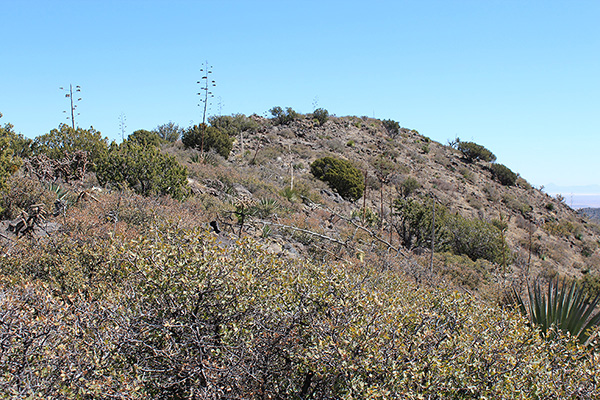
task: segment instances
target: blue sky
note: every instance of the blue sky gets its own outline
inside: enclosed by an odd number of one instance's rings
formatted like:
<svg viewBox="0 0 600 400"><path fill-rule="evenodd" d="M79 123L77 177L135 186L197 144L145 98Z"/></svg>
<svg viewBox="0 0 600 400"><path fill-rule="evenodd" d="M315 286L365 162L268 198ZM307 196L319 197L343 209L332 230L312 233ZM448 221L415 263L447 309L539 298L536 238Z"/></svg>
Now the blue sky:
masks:
<svg viewBox="0 0 600 400"><path fill-rule="evenodd" d="M302 113L312 112L314 102L337 115L365 115L392 120L442 143L457 136L484 145L495 153L499 160L537 186L552 183L561 186L600 185L600 33L600 1L505 0L451 1L233 1L96 1L92 0L60 1L0 0L2 23L0 77L0 123L12 123L17 131L31 138L47 132L63 123L69 105L59 87L71 84L82 86L77 124L84 128L92 126L111 139L120 139L119 115L126 115L127 133L172 121L184 126L201 121L197 92L203 61L212 65L217 84L212 112L264 115L273 106L291 107Z"/></svg>

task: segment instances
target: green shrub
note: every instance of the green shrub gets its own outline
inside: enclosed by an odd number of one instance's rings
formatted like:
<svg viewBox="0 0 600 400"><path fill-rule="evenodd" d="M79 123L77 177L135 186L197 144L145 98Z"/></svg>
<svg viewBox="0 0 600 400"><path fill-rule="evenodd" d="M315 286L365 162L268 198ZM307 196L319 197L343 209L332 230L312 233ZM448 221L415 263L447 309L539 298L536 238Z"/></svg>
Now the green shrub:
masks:
<svg viewBox="0 0 600 400"><path fill-rule="evenodd" d="M93 164L97 163L99 159L108 150L107 139L102 137L101 133L97 131L92 127L88 129L77 128L73 129L69 126L65 124L60 124L58 129L53 129L48 133L35 138L32 145L34 155L41 154L46 154L49 158L57 160L62 159L66 153L73 153L80 150L87 152L89 157Z"/></svg>
<svg viewBox="0 0 600 400"><path fill-rule="evenodd" d="M141 130L137 130L127 137L130 142L135 142L140 144L143 146L159 146L163 141L157 133L153 131Z"/></svg>
<svg viewBox="0 0 600 400"><path fill-rule="evenodd" d="M207 151L210 149L214 149L218 154L227 159L231 151L233 144L233 138L214 127L201 124L199 125L194 125L185 131L182 137L182 141L186 148L193 148L199 150Z"/></svg>
<svg viewBox="0 0 600 400"><path fill-rule="evenodd" d="M367 226L373 228L381 226L381 221L380 217L377 212L368 207L365 208L361 208L353 210L352 214L351 214L353 218L357 218L361 220L363 224Z"/></svg>
<svg viewBox="0 0 600 400"><path fill-rule="evenodd" d="M14 132L12 132L12 125L6 124L4 127L0 126L0 192L6 188L6 181L13 173L17 171L21 164L21 159L14 154L12 147Z"/></svg>
<svg viewBox="0 0 600 400"><path fill-rule="evenodd" d="M326 182L341 195L345 199L354 201L362 197L364 189L364 182L362 173L348 161L331 157L325 157L314 161L311 165L311 172L316 178Z"/></svg>
<svg viewBox="0 0 600 400"><path fill-rule="evenodd" d="M503 164L497 164L493 163L495 164L490 165L490 169L493 175L502 185L507 186L515 186L516 182L518 176L511 170Z"/></svg>
<svg viewBox="0 0 600 400"><path fill-rule="evenodd" d="M503 252L507 251L502 240L501 231L492 223L478 219L471 219L455 214L448 220L447 227L447 238L445 238L452 252L456 254L466 255L474 261L481 259L499 263L503 260Z"/></svg>
<svg viewBox="0 0 600 400"><path fill-rule="evenodd" d="M398 122L391 120L387 119L389 120L383 120L382 123L384 127L388 133L392 138L394 138L398 135L400 130L400 126Z"/></svg>
<svg viewBox="0 0 600 400"><path fill-rule="evenodd" d="M577 228L571 221L565 220L561 221L547 221L542 225L542 229L543 229L547 232L552 235L566 238L577 233Z"/></svg>
<svg viewBox="0 0 600 400"><path fill-rule="evenodd" d="M401 242L404 247L410 249L431 247L431 239L433 215L432 211L431 200L412 198L397 198L394 203L394 213L397 217L397 221L396 230L400 237ZM435 232L435 247L436 251L445 251L449 250L447 243L447 235L446 224L448 217L448 213L446 208L436 203L435 208L436 215Z"/></svg>
<svg viewBox="0 0 600 400"><path fill-rule="evenodd" d="M479 160L490 162L496 161L496 156L490 151L484 147L480 145L473 142L469 142L459 141L457 144L457 149L462 153L464 157L467 161L471 162Z"/></svg>
<svg viewBox="0 0 600 400"><path fill-rule="evenodd" d="M493 275L491 273L495 268L493 264L487 260L481 259L474 261L466 255L457 255L451 252L444 252L436 255L436 259L440 261L439 270L440 274L451 279L454 282L458 284L462 287L466 287L472 290L476 290L481 289L485 282L490 281Z"/></svg>
<svg viewBox="0 0 600 400"><path fill-rule="evenodd" d="M600 296L600 276L595 274L586 273L583 278L579 280L579 284L585 295L589 298L594 298Z"/></svg>
<svg viewBox="0 0 600 400"><path fill-rule="evenodd" d="M320 126L324 125L327 121L329 117L329 114L327 110L322 108L317 108L313 113L313 118L317 120Z"/></svg>
<svg viewBox="0 0 600 400"><path fill-rule="evenodd" d="M405 198L409 197L412 194L421 187L421 184L413 177L408 177L400 184L401 195Z"/></svg>
<svg viewBox="0 0 600 400"><path fill-rule="evenodd" d="M388 182L390 178L398 169L398 164L392 159L388 156L384 154L380 154L375 157L372 157L369 161L374 170L374 172L381 184Z"/></svg>
<svg viewBox="0 0 600 400"><path fill-rule="evenodd" d="M161 139L167 142L171 142L171 143L175 142L180 138L184 131L184 129L180 127L176 124L172 122L168 122L170 123L164 124L159 126L153 130Z"/></svg>
<svg viewBox="0 0 600 400"><path fill-rule="evenodd" d="M142 195L150 195L155 194L168 195L176 199L183 199L188 195L187 174L186 168L180 165L174 157L164 154L156 147L143 145L137 142L127 140L119 145L113 143L104 157L98 162L97 171L97 177L100 184L122 185L130 188Z"/></svg>
<svg viewBox="0 0 600 400"><path fill-rule="evenodd" d="M32 145L33 141L30 139L25 137L21 134L17 134L14 130L14 126L8 122L5 126L0 125L0 141L3 137L8 140L8 149L12 150L12 155L22 159L31 156L32 150ZM6 149L5 143L1 148ZM3 116L0 112L0 118Z"/></svg>
<svg viewBox="0 0 600 400"><path fill-rule="evenodd" d="M232 137L238 136L241 132L248 132L252 133L257 131L260 125L254 120L242 114L234 114L230 116L212 116L208 118L210 125L216 128L220 131Z"/></svg>
<svg viewBox="0 0 600 400"><path fill-rule="evenodd" d="M493 224L482 220L465 218L458 214L451 214L446 207L436 203L435 228L435 251L450 251L457 255L464 255L475 261L479 259L483 259L493 262L500 262L506 258L506 248L502 239L501 231ZM394 211L398 219L396 230L400 236L402 245L407 248L430 248L431 242L432 220L433 220L431 199L406 198L398 198L394 204Z"/></svg>
<svg viewBox="0 0 600 400"><path fill-rule="evenodd" d="M280 107L278 106L268 110L274 118L274 123L277 125L287 125L296 120L299 119L300 115L290 107L287 107L285 111Z"/></svg>
<svg viewBox="0 0 600 400"><path fill-rule="evenodd" d="M520 212L524 216L528 216L531 211L533 211L533 207L526 201L528 201L527 197L520 196L518 197L513 196L507 193L502 196L502 202L506 204L507 207L516 212Z"/></svg>
<svg viewBox="0 0 600 400"><path fill-rule="evenodd" d="M459 173L467 180L471 182L474 182L474 177L473 173L467 168L463 167L459 169Z"/></svg>

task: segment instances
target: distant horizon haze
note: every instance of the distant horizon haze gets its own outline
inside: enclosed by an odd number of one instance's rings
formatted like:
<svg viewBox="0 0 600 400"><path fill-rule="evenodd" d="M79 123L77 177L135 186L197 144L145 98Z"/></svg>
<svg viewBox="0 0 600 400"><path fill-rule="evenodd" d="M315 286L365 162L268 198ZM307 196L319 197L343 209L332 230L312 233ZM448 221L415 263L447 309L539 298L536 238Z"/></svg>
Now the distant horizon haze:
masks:
<svg viewBox="0 0 600 400"><path fill-rule="evenodd" d="M552 196L553 197L560 195L564 198L564 202L572 208L577 209L590 207L591 208L600 208L600 185L565 186L562 186L551 183L544 186L543 191Z"/></svg>

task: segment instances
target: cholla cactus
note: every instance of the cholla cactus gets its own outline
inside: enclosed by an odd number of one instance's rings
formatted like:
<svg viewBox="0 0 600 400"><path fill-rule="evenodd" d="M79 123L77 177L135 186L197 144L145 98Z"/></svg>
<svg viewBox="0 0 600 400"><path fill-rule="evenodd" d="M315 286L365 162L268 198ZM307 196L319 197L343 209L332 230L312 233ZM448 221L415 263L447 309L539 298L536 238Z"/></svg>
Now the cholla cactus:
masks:
<svg viewBox="0 0 600 400"><path fill-rule="evenodd" d="M34 232L36 225L41 227L41 223L45 221L45 216L46 212L44 209L44 204L34 204L29 206L27 211L23 210L20 215L18 219L13 223L9 224L8 230L12 232L18 237L20 233L23 236L27 234L31 236Z"/></svg>

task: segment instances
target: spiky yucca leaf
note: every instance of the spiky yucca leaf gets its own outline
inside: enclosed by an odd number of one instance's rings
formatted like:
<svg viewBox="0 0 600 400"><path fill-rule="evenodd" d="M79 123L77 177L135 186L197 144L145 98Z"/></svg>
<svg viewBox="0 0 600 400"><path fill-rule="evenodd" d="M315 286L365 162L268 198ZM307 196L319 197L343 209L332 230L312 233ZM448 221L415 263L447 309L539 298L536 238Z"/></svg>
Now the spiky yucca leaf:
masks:
<svg viewBox="0 0 600 400"><path fill-rule="evenodd" d="M50 191L56 193L56 195L59 200L63 200L64 199L72 193L58 184L54 183L50 183L45 187Z"/></svg>
<svg viewBox="0 0 600 400"><path fill-rule="evenodd" d="M532 323L538 326L545 337L551 338L552 327L568 332L579 339L580 343L586 343L589 338L590 329L600 324L600 313L592 314L594 310L600 301L600 294L593 299L588 299L574 281L569 286L563 278L562 285L558 279L549 282L546 296L538 280L534 285L528 287L528 298L529 302L527 306L518 292L513 287L513 298L521 313L529 318Z"/></svg>

